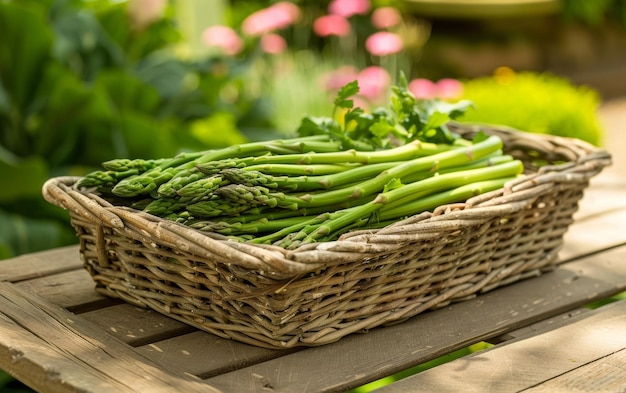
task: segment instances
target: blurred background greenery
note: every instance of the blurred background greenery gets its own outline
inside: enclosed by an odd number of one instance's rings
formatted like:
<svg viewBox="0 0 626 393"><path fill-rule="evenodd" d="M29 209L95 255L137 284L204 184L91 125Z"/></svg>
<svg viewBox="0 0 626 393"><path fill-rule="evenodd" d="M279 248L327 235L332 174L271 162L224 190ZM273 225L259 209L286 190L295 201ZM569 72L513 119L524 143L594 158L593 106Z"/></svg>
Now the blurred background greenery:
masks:
<svg viewBox="0 0 626 393"><path fill-rule="evenodd" d="M293 133L303 115L329 114L330 96L341 84L358 78L362 91L360 105L368 107L384 104L387 90L402 71L412 79L413 92L426 98L471 99L476 104L464 120L508 125L525 130L573 136L598 144L603 136L595 112L602 98L597 88L568 77L565 63L587 70L590 63L605 55L593 46L579 52L565 46L574 30L579 48L585 33L593 41L596 34L616 35L626 23L626 8L619 1L546 1L542 8L501 8L475 1L473 8L450 7L454 0L440 2L409 0L336 1L150 0L2 0L0 10L0 175L7 186L0 188L0 259L75 242L75 238L65 213L43 201L40 188L47 178L63 175L81 175L96 168L103 161L118 157L151 158L170 156L185 150L201 150ZM553 30L538 42L530 30L547 25ZM546 47L546 37L551 37L552 47Z"/></svg>
<svg viewBox="0 0 626 393"><path fill-rule="evenodd" d="M501 124L529 131L577 137L599 145L604 141L596 110L603 100L624 93L626 6L622 0L546 0L533 2L509 0L325 0L319 1L221 0L0 0L0 177L5 185L0 188L0 259L77 242L66 212L47 204L41 196L41 186L50 176L81 175L98 168L101 162L115 158L164 158L182 151L211 149L242 142L292 135L304 115L329 115L332 93L343 84L357 78L362 89L358 104L368 109L384 103L388 89L403 71L409 78L413 93L423 98L470 99L476 104L461 121ZM0 386L12 383L0 374Z"/></svg>

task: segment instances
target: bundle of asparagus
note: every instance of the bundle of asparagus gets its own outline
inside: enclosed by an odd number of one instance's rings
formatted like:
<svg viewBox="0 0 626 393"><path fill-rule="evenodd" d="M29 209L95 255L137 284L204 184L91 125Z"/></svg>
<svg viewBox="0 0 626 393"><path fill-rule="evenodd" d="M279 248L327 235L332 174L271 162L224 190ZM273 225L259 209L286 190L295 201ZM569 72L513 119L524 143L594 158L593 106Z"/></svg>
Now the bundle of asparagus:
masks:
<svg viewBox="0 0 626 393"><path fill-rule="evenodd" d="M370 113L354 106L351 97L359 91L356 81L345 85L336 96L333 116L326 118L304 117L298 131L298 137L241 144L222 149L180 154L174 157L154 160L118 159L103 163L104 170L90 173L77 183L77 188L94 190L112 201L202 230L220 233L241 241L272 244L291 249L305 243L334 240L347 231L359 228L377 228L443 204L463 201L472 196L499 188L524 171L522 163L503 153L501 138L480 134L470 141L451 133L446 124L467 109L471 103L464 101L451 104L433 100L417 100L407 89L405 81L393 88L389 108L380 108Z"/></svg>

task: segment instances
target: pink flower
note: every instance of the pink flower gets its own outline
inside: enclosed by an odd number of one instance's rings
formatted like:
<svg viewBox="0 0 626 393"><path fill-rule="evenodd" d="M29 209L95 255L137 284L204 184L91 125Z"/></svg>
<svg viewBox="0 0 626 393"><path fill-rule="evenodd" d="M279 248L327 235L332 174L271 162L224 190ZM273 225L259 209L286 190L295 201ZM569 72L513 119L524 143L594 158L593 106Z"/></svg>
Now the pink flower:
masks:
<svg viewBox="0 0 626 393"><path fill-rule="evenodd" d="M346 84L358 79L358 71L355 67L351 66L343 66L332 72L324 76L324 88L329 91L337 91Z"/></svg>
<svg viewBox="0 0 626 393"><path fill-rule="evenodd" d="M362 97L358 96L356 96L349 98L353 100L353 107L356 108L361 108L366 111L369 111L370 107L370 102Z"/></svg>
<svg viewBox="0 0 626 393"><path fill-rule="evenodd" d="M398 25L402 21L402 17L397 9L393 7L388 6L386 7L382 7L375 10L374 11L371 16L372 25L379 29L383 29L391 27Z"/></svg>
<svg viewBox="0 0 626 393"><path fill-rule="evenodd" d="M215 47L220 49L226 55L230 56L238 54L243 48L243 42L241 39L233 29L229 27L220 25L216 25L207 28L202 32L201 39L204 45L208 47Z"/></svg>
<svg viewBox="0 0 626 393"><path fill-rule="evenodd" d="M266 53L274 55L279 54L285 51L287 47L287 43L285 39L281 36L277 34L273 33L269 33L262 36L260 42L262 50Z"/></svg>
<svg viewBox="0 0 626 393"><path fill-rule="evenodd" d="M437 89L437 96L442 99L447 100L459 98L463 95L463 83L455 79L445 78L438 81L436 85Z"/></svg>
<svg viewBox="0 0 626 393"><path fill-rule="evenodd" d="M278 2L269 7L260 10L248 16L242 23L242 30L245 35L252 36L258 36L276 30L283 29L293 24L299 20L301 16L300 8L295 4L288 2Z"/></svg>
<svg viewBox="0 0 626 393"><path fill-rule="evenodd" d="M365 43L365 46L368 52L376 56L385 56L399 52L402 50L404 45L400 36L394 33L383 31L375 33L368 37Z"/></svg>
<svg viewBox="0 0 626 393"><path fill-rule="evenodd" d="M455 79L447 78L441 79L436 83L424 78L418 78L411 81L408 87L410 92L418 99L433 99L437 98L445 100L449 100L459 98L463 95L463 83Z"/></svg>
<svg viewBox="0 0 626 393"><path fill-rule="evenodd" d="M329 15L321 16L314 21L313 26L313 30L317 35L321 37L332 36L345 36L349 34L351 30L350 24L346 18L342 16L338 15L331 14Z"/></svg>
<svg viewBox="0 0 626 393"><path fill-rule="evenodd" d="M132 26L136 29L140 30L163 17L164 11L167 4L167 0L129 0L127 11L130 18Z"/></svg>
<svg viewBox="0 0 626 393"><path fill-rule="evenodd" d="M432 99L436 98L437 94L437 88L436 84L431 81L427 79L422 78L418 78L409 82L408 89L416 98L421 99Z"/></svg>
<svg viewBox="0 0 626 393"><path fill-rule="evenodd" d="M391 82L391 78L388 72L384 68L377 66L369 66L361 71L358 76L357 79L360 89L358 94L368 99L374 101L383 98L384 95Z"/></svg>
<svg viewBox="0 0 626 393"><path fill-rule="evenodd" d="M328 10L330 14L338 15L347 18L354 15L362 15L368 13L371 7L370 0L334 0L328 5Z"/></svg>
<svg viewBox="0 0 626 393"><path fill-rule="evenodd" d="M295 4L291 2L287 1L281 1L283 2L278 2L272 5L270 8L275 17L276 15L280 19L284 19L290 25L296 23L300 20L301 16L301 11L299 7Z"/></svg>

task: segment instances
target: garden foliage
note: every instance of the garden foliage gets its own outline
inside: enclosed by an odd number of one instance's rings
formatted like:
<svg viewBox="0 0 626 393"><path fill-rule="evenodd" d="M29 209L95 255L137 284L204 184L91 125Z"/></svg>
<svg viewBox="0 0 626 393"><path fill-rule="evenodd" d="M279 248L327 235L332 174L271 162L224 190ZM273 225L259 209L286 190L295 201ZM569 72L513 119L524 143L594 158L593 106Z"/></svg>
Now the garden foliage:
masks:
<svg viewBox="0 0 626 393"><path fill-rule="evenodd" d="M183 150L194 150L226 146L246 139L239 131L245 118L251 118L256 105L238 94L243 83L236 66L224 67L221 59L184 60L173 56L168 49L181 39L169 9L164 9L164 14L140 26L133 24L126 3L103 0L18 0L0 2L0 142L0 175L5 185L0 190L0 259L27 252L74 242L75 238L65 214L59 209L50 208L41 198L41 186L48 177L64 174L82 175L105 160L117 157L159 157L171 155ZM225 88L233 92L226 100L221 93ZM211 132L218 124L220 133Z"/></svg>
<svg viewBox="0 0 626 393"><path fill-rule="evenodd" d="M414 62L429 34L428 24L403 11L401 0L326 0L318 2L260 0L254 1L230 0L221 25L207 26L200 39L205 50L201 54L181 51L189 37L183 37L174 7L177 2L131 0L5 0L0 3L0 175L6 186L0 189L0 259L76 241L66 213L44 202L40 188L48 178L63 175L83 175L98 167L101 162L117 158L153 158L173 156L179 152L229 146L249 140L269 139L294 133L300 119L305 115L317 116L328 112L328 98L347 83L356 80L360 88L354 104L367 110L388 99L389 89L402 71L409 77L409 89L418 99L438 98L451 101L467 98L475 103L463 120L502 124L536 132L561 133L598 143L601 134L594 115L599 99L590 89L578 89L554 78L520 73L506 86L496 77L463 82L448 78L430 82Z"/></svg>

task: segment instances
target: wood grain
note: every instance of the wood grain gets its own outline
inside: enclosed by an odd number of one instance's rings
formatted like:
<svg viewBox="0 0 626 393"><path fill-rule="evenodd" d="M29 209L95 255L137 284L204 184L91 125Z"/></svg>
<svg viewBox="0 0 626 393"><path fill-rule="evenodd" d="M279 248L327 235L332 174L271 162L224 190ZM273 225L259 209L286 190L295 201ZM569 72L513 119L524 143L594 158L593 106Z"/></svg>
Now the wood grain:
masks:
<svg viewBox="0 0 626 393"><path fill-rule="evenodd" d="M148 344L137 349L140 353L166 368L171 362L175 362L177 366L189 373L202 378L206 378L243 368L298 351L298 349L281 350L256 347L238 342L221 338L211 334L199 331L192 333Z"/></svg>
<svg viewBox="0 0 626 393"><path fill-rule="evenodd" d="M118 300L103 296L95 291L95 285L93 281L86 270L79 268L79 269L68 271L46 276L18 282L15 285L23 289L36 294L54 304L72 311L79 312L86 311L90 309L98 308L120 303Z"/></svg>
<svg viewBox="0 0 626 393"><path fill-rule="evenodd" d="M24 255L13 258L0 261L0 281L10 281L14 282L48 275L75 269L82 267L82 262L79 257L79 250L78 246L69 246L47 251L43 251Z"/></svg>
<svg viewBox="0 0 626 393"><path fill-rule="evenodd" d="M626 391L626 355L626 348L584 365L564 374L528 389L524 392L533 393L537 393L544 392L548 393L559 392L583 393L592 392L609 392L622 393Z"/></svg>
<svg viewBox="0 0 626 393"><path fill-rule="evenodd" d="M195 392L217 392L212 387L181 373L176 375L161 368L136 353L129 347L99 330L93 329L79 317L53 305L9 283L0 282L0 301L2 305L0 319L3 329L3 334L0 338L0 344L2 359L0 366L19 377L28 375L28 383L37 390L49 392L73 392L77 391L94 392L170 392L174 391Z"/></svg>
<svg viewBox="0 0 626 393"><path fill-rule="evenodd" d="M100 309L90 311L80 314L83 319L100 327L105 331L132 346L139 346L170 338L186 334L198 330L188 325L151 310L137 307L129 304L123 303Z"/></svg>
<svg viewBox="0 0 626 393"><path fill-rule="evenodd" d="M626 301L620 301L587 314L585 318L552 331L525 339L513 341L504 345L453 361L435 368L407 378L381 389L381 393L415 392L418 386L420 391L444 393L449 392L517 392L543 384L541 390L554 392L565 391L604 391L605 385L622 386L626 383L626 375L614 377L609 381L596 377L588 379L592 372L601 368L606 372L610 364L617 366L624 365L624 356L623 352L626 347ZM573 377L587 375L587 390L577 390L586 383L580 379L576 380L583 385L575 384ZM599 379L601 386L596 382L588 382ZM621 353L606 360L615 353ZM577 386L576 390L569 390ZM549 388L556 390L544 390Z"/></svg>

